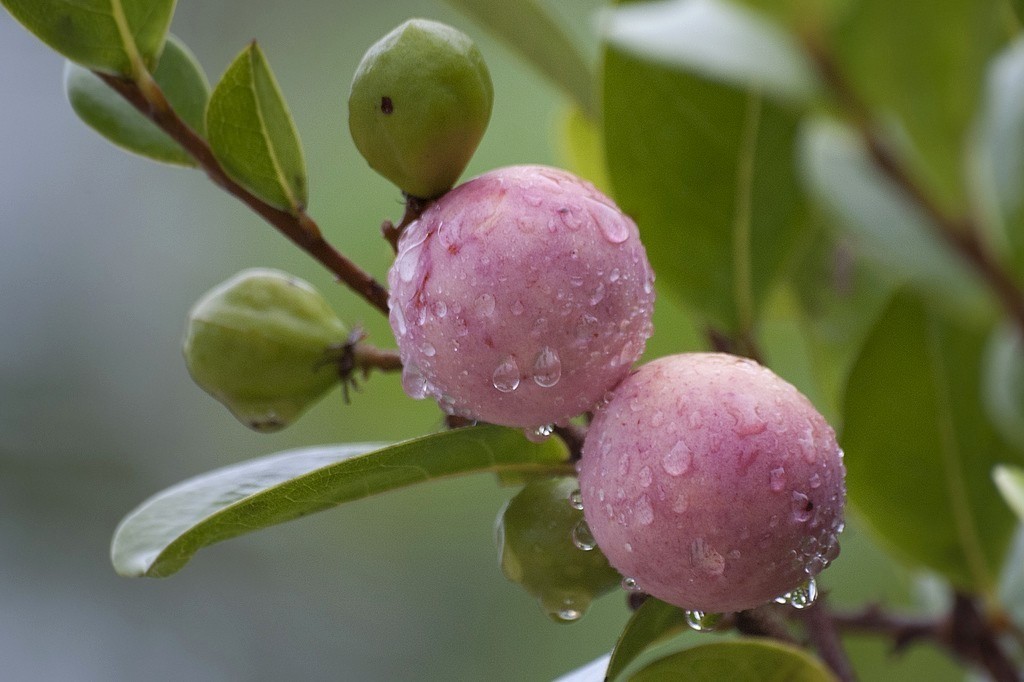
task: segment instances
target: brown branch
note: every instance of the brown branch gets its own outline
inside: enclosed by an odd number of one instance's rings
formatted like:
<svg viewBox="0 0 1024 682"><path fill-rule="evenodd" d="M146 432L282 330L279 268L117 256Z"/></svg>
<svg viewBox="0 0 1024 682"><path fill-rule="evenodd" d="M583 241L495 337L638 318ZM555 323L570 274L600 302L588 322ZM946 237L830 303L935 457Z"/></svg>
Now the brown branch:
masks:
<svg viewBox="0 0 1024 682"><path fill-rule="evenodd" d="M754 609L738 612L733 615L735 628L740 632L747 635L773 638L779 641L791 644L797 644L796 640L779 617L774 604L768 604Z"/></svg>
<svg viewBox="0 0 1024 682"><path fill-rule="evenodd" d="M389 220L384 221L381 227L382 234L387 242L391 245L393 250L397 253L398 249L398 242L404 230L422 214L433 202L433 200L425 200L405 194L405 212L400 223L396 226Z"/></svg>
<svg viewBox="0 0 1024 682"><path fill-rule="evenodd" d="M185 149L216 185L241 201L295 244L323 265L341 281L383 313L388 314L387 291L385 287L328 243L323 237L315 221L302 210L294 213L271 206L230 178L214 155L208 143L186 124L174 111L155 84L147 88L148 97L135 82L118 77L96 72L98 77Z"/></svg>
<svg viewBox="0 0 1024 682"><path fill-rule="evenodd" d="M835 674L841 682L855 682L857 678L855 671L843 645L842 641L827 605L825 595L821 595L812 606L798 612L805 624L808 637L810 641L818 651L822 659Z"/></svg>
<svg viewBox="0 0 1024 682"><path fill-rule="evenodd" d="M851 120L863 141L874 165L910 199L926 217L936 236L970 265L995 295L1001 306L1024 335L1024 295L1013 276L1002 265L982 237L982 232L972 216L950 215L929 195L881 132L869 107L859 97L829 52L817 40L805 39L805 46L822 79L837 101L841 109Z"/></svg>

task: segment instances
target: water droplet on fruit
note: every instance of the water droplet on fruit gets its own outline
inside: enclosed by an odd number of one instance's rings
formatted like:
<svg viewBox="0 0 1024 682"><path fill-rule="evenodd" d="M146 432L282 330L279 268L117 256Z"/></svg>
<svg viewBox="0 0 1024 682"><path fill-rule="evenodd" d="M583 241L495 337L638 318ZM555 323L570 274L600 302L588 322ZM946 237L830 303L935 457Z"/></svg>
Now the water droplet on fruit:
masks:
<svg viewBox="0 0 1024 682"><path fill-rule="evenodd" d="M787 604L795 609L802 610L812 606L818 597L818 591L815 578L811 577L806 581L789 592L776 598L774 601L781 604Z"/></svg>
<svg viewBox="0 0 1024 682"><path fill-rule="evenodd" d="M588 525L585 520L580 520L574 527L571 533L573 543L576 548L583 551L592 551L596 546L596 541Z"/></svg>
<svg viewBox="0 0 1024 682"><path fill-rule="evenodd" d="M427 357L433 357L436 353L436 349L433 345L428 342L424 342L420 347L421 353Z"/></svg>
<svg viewBox="0 0 1024 682"><path fill-rule="evenodd" d="M702 538L698 538L691 543L690 552L690 561L692 566L712 575L720 575L724 572L725 566L725 561L724 557Z"/></svg>
<svg viewBox="0 0 1024 682"><path fill-rule="evenodd" d="M414 399L422 399L426 397L427 393L427 380L417 365L411 362L409 362L404 365L402 372L402 383L403 389L408 396Z"/></svg>
<svg viewBox="0 0 1024 682"><path fill-rule="evenodd" d="M793 491L791 499L791 507L794 521L802 523L810 519L814 505L807 495L798 491Z"/></svg>
<svg viewBox="0 0 1024 682"><path fill-rule="evenodd" d="M640 471L638 476L641 486L645 488L649 487L652 483L653 477L651 470L648 466L644 466Z"/></svg>
<svg viewBox="0 0 1024 682"><path fill-rule="evenodd" d="M770 489L774 492L780 492L784 489L786 482L786 475L784 467L778 467L770 471L769 475L770 479Z"/></svg>
<svg viewBox="0 0 1024 682"><path fill-rule="evenodd" d="M605 294L605 288L603 282L599 282L596 289L590 297L589 302L591 306L595 306L599 304L604 298Z"/></svg>
<svg viewBox="0 0 1024 682"><path fill-rule="evenodd" d="M562 368L561 361L556 351L546 346L541 349L536 358L533 367L533 377L536 384L544 388L552 387L557 384L561 376Z"/></svg>
<svg viewBox="0 0 1024 682"><path fill-rule="evenodd" d="M577 511L582 511L584 508L582 498L582 494L579 489L575 489L570 494L568 498L570 506Z"/></svg>
<svg viewBox="0 0 1024 682"><path fill-rule="evenodd" d="M654 516L652 505L647 495L643 495L638 500L634 508L634 512L639 523L644 526L648 526L653 522Z"/></svg>
<svg viewBox="0 0 1024 682"><path fill-rule="evenodd" d="M684 493L679 493L673 503L672 508L675 513L680 514L684 513L688 509L689 503L688 499Z"/></svg>
<svg viewBox="0 0 1024 682"><path fill-rule="evenodd" d="M433 306L433 313L437 318L442 319L447 315L447 304L443 301L436 301Z"/></svg>
<svg viewBox="0 0 1024 682"><path fill-rule="evenodd" d="M509 354L496 368L492 376L492 383L495 389L504 393L508 393L517 389L520 384L520 375L518 365L513 357Z"/></svg>
<svg viewBox="0 0 1024 682"><path fill-rule="evenodd" d="M662 456L662 465L666 473L672 476L678 476L686 474L689 470L691 466L692 455L690 450L683 440L680 440Z"/></svg>
<svg viewBox="0 0 1024 682"><path fill-rule="evenodd" d="M695 610L689 611L685 611L684 618L688 627L697 632L712 632L721 620L723 614L715 613L707 613L703 611Z"/></svg>
<svg viewBox="0 0 1024 682"><path fill-rule="evenodd" d="M521 315L524 311L525 307L522 301L517 299L511 306L511 311L513 315L517 316Z"/></svg>
<svg viewBox="0 0 1024 682"><path fill-rule="evenodd" d="M527 427L523 431L527 439L535 443L540 443L546 441L554 431L554 425L544 425L532 429Z"/></svg>
<svg viewBox="0 0 1024 682"><path fill-rule="evenodd" d="M478 315L486 317L490 316L494 313L495 307L495 301L494 296L488 293L484 293L477 297L475 304L475 308Z"/></svg>
<svg viewBox="0 0 1024 682"><path fill-rule="evenodd" d="M624 577L621 583L621 587L625 590L629 592L637 593L642 592L642 588L634 578L628 577Z"/></svg>
<svg viewBox="0 0 1024 682"><path fill-rule="evenodd" d="M811 475L808 481L809 485L812 489L816 489L820 487L821 483L821 477L817 472Z"/></svg>
<svg viewBox="0 0 1024 682"><path fill-rule="evenodd" d="M611 283L615 283L621 278L621 274L618 268L613 268L609 274L608 281Z"/></svg>

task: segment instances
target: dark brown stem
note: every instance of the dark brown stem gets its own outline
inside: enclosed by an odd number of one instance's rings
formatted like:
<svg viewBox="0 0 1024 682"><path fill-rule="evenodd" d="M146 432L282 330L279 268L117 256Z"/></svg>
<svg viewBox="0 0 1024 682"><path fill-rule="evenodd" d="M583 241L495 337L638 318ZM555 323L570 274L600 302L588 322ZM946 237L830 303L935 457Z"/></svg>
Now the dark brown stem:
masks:
<svg viewBox="0 0 1024 682"><path fill-rule="evenodd" d="M823 594L815 604L804 610L799 612L806 626L807 634L811 642L818 651L822 659L842 682L855 682L857 677L832 618L827 606L826 599Z"/></svg>
<svg viewBox="0 0 1024 682"><path fill-rule="evenodd" d="M583 443L587 429L571 423L564 426L555 426L554 433L564 441L570 452L570 462L576 462L581 458Z"/></svg>
<svg viewBox="0 0 1024 682"><path fill-rule="evenodd" d="M902 651L919 640L938 640L942 628L941 621L931 618L908 616L887 612L877 605L870 605L860 611L851 613L833 612L829 614L833 627L841 631L880 635L892 639L895 651Z"/></svg>
<svg viewBox="0 0 1024 682"><path fill-rule="evenodd" d="M324 239L316 223L302 210L291 212L271 206L230 178L214 155L207 142L186 124L173 110L155 84L146 90L148 97L135 82L106 74L96 73L104 82L183 147L214 183L245 204L300 248L304 250L334 274L337 278L383 313L388 314L387 289L371 276L339 252Z"/></svg>
<svg viewBox="0 0 1024 682"><path fill-rule="evenodd" d="M982 237L982 231L971 216L950 215L931 197L882 134L871 111L858 95L828 51L817 41L806 39L805 45L822 79L860 135L875 166L909 198L924 214L935 235L971 266L997 298L1001 306L1024 335L1024 295L1013 276L1004 268Z"/></svg>
<svg viewBox="0 0 1024 682"><path fill-rule="evenodd" d="M796 640L779 617L774 605L770 604L750 610L734 613L734 627L741 633L754 636L768 637L791 644L797 644Z"/></svg>
<svg viewBox="0 0 1024 682"><path fill-rule="evenodd" d="M391 245L393 250L397 253L398 249L398 242L404 230L422 214L434 201L422 199L409 195L405 195L405 212L400 223L396 227L390 220L384 221L381 227L382 233L386 241Z"/></svg>
<svg viewBox="0 0 1024 682"><path fill-rule="evenodd" d="M715 328L709 327L704 331L711 347L715 352L726 353L743 356L753 360L761 365L765 364L764 357L756 340L751 333L743 333L734 338Z"/></svg>
<svg viewBox="0 0 1024 682"><path fill-rule="evenodd" d="M946 644L950 649L964 660L971 661L983 667L996 682L1020 682L1021 678L1016 666L1006 653L988 619L971 596L957 593L954 599L953 611L947 628L948 636Z"/></svg>

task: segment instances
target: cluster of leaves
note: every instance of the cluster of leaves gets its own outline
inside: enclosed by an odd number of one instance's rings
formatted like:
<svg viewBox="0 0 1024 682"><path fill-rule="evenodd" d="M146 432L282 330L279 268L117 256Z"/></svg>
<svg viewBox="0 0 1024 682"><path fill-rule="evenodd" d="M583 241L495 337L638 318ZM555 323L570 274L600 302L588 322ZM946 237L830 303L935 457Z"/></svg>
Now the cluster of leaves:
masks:
<svg viewBox="0 0 1024 682"><path fill-rule="evenodd" d="M905 563L938 574L951 591L983 602L988 625L1020 633L1024 605L1004 600L1008 549L1024 515L1024 50L1017 5L999 0L905 1L835 0L675 0L610 8L602 23L602 67L595 73L555 21L535 2L452 0L453 4L510 42L525 59L564 90L572 105L562 128L568 157L579 172L603 186L639 224L662 292L684 305L713 347L754 356L798 382L838 427L846 451L850 502ZM156 160L199 167L383 310L383 290L330 248L305 212L307 179L299 137L267 61L255 43L245 48L211 90L201 67L180 40L167 35L175 0L0 0L26 27L69 60L65 79L71 104L82 119L119 145ZM356 444L283 453L213 472L168 489L140 506L118 528L112 551L116 570L129 576L166 576L178 570L203 546L361 497L435 478L489 470L508 482L573 471L562 439L530 444L516 431L479 425L393 445ZM839 673L788 644L736 639L687 647L636 673L635 679L659 679L670 672L710 679L828 679ZM686 626L683 612L650 599L633 616L611 658L596 674L615 679L631 671L643 650Z"/></svg>

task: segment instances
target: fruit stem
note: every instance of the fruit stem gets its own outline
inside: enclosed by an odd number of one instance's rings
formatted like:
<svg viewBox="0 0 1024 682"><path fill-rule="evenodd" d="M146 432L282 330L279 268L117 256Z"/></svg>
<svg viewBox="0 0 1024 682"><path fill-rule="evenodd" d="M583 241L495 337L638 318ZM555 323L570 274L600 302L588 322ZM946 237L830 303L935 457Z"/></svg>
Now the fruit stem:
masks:
<svg viewBox="0 0 1024 682"><path fill-rule="evenodd" d="M406 194L404 194L405 200L405 211L400 223L396 226L389 220L385 220L381 226L382 235L391 246L394 252L397 253L399 239L406 228L413 222L432 204L434 200L423 199Z"/></svg>
<svg viewBox="0 0 1024 682"><path fill-rule="evenodd" d="M228 176L207 142L176 114L155 82L149 82L145 91L134 81L116 76L94 72L107 85L178 143L206 173L214 183L246 205L290 240L324 266L343 283L384 314L388 314L387 291L385 287L327 242L313 219L302 210L292 211L282 210L270 205L244 188Z"/></svg>

